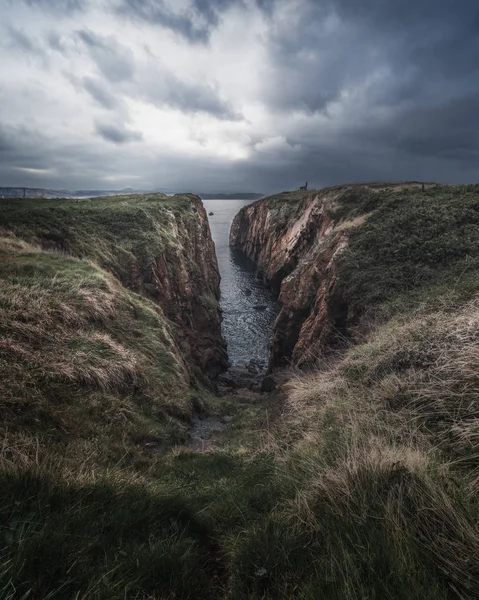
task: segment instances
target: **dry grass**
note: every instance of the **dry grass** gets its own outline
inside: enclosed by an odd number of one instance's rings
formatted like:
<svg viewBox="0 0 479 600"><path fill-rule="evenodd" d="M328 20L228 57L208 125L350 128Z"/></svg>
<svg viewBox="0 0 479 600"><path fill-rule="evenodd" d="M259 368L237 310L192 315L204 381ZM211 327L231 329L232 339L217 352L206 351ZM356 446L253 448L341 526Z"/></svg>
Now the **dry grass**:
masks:
<svg viewBox="0 0 479 600"><path fill-rule="evenodd" d="M75 446L76 441L90 437L90 447L96 447L96 460L118 460L128 446L135 453L133 439L144 434L155 435L166 442L170 435L173 441L184 435L185 426L176 418L189 415L191 410L188 400L188 376L168 322L159 307L122 287L113 277L90 262L43 250L10 236L0 239L0 382L3 416L2 435L10 437L12 449L25 436L46 436L58 445L68 441L68 453L81 463L85 458Z"/></svg>
<svg viewBox="0 0 479 600"><path fill-rule="evenodd" d="M352 348L342 357L322 366L321 372L307 376L298 374L287 384L284 420L276 432L283 441L283 455L296 482L297 491L293 499L279 507L275 519L296 531L308 529L313 539L323 539L323 553L329 554L331 572L344 574L340 597L355 598L371 593L358 571L358 557L353 559L357 543L369 568L378 561L378 547L394 564L408 586L407 564L421 560L430 573L436 572L453 597L473 599L479 596L479 540L477 494L479 446L478 426L479 422L479 298L475 298L456 312L441 310L431 313L424 309L408 319L399 317L371 333L367 342ZM442 597L439 588L430 597ZM368 522L369 532L362 530Z"/></svg>

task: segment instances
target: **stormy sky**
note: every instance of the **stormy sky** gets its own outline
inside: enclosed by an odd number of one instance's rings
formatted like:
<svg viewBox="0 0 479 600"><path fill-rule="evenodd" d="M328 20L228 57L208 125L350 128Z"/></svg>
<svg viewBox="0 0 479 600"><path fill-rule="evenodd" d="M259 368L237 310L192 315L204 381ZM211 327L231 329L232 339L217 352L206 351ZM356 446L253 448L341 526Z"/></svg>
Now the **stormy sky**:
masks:
<svg viewBox="0 0 479 600"><path fill-rule="evenodd" d="M379 180L428 180L451 182L479 182L479 1L471 0L0 0L0 186L25 186L69 189L134 187L186 191L273 191L296 188L307 180L315 187L345 182Z"/></svg>

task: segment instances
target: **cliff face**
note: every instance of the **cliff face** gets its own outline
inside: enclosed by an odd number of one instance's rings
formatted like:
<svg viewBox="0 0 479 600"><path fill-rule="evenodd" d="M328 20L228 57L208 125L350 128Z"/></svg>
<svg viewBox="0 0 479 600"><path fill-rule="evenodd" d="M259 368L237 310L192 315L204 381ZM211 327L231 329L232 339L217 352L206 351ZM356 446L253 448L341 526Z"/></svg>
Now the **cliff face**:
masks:
<svg viewBox="0 0 479 600"><path fill-rule="evenodd" d="M230 246L241 250L255 262L266 283L278 293L282 308L275 323L270 358L270 370L290 363L300 366L313 362L325 349L340 341L354 317L339 289L336 257L348 244L349 230L365 219L361 216L354 221L341 221L334 216L334 210L341 202L341 198L351 190L345 186L314 192L291 192L265 199L243 208L235 218L230 233Z"/></svg>
<svg viewBox="0 0 479 600"><path fill-rule="evenodd" d="M296 192L279 194L243 208L232 223L230 246L241 250L256 263L266 282L278 292L282 308L275 324L270 360L271 369L290 363L299 366L314 362L321 355L342 344L345 338L354 339L360 317L366 316L376 321L389 318L396 312L407 311L442 294L444 287L453 295L475 290L477 245L478 186L451 186L410 182L395 184L371 184L339 186L312 192Z"/></svg>
<svg viewBox="0 0 479 600"><path fill-rule="evenodd" d="M190 210L186 216L181 214L172 214L169 242L161 255L155 257L149 268L133 286L140 290L148 288L154 300L160 304L168 317L178 325L177 334L180 346L184 352L198 368L200 372L211 378L215 377L228 366L226 347L221 334L221 315L219 306L220 290L220 278L214 245L211 236L206 211L199 198L193 198Z"/></svg>
<svg viewBox="0 0 479 600"><path fill-rule="evenodd" d="M193 195L180 195L169 197L158 194L79 200L17 200L3 203L0 223L10 232L28 242L32 242L45 249L59 249L71 255L89 259L114 276L127 288L157 302L170 322L175 339L187 364L198 378L213 377L227 367L227 354L221 334L221 315L219 305L219 275L214 246L210 233L206 212L199 198Z"/></svg>

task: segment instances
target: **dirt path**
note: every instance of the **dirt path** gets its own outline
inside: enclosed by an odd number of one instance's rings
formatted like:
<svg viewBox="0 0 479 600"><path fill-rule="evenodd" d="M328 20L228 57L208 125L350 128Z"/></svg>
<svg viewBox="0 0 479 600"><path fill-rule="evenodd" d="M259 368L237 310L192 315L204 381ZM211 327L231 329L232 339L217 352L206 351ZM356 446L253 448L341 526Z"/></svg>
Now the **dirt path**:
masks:
<svg viewBox="0 0 479 600"><path fill-rule="evenodd" d="M229 414L207 414L195 411L193 415L189 431L189 436L185 446L196 452L211 452L231 440L231 436L225 435L232 429L236 430L236 436L241 430L247 435L269 431L272 426L282 415L284 400L284 394L277 390L271 393L257 393L246 389L242 389L228 396L229 408L223 407Z"/></svg>
<svg viewBox="0 0 479 600"><path fill-rule="evenodd" d="M215 441L218 435L230 429L232 424L233 419L230 415L221 417L217 416L203 416L196 412L193 416L189 432L189 438L186 444L187 447L195 451L206 451L215 447Z"/></svg>

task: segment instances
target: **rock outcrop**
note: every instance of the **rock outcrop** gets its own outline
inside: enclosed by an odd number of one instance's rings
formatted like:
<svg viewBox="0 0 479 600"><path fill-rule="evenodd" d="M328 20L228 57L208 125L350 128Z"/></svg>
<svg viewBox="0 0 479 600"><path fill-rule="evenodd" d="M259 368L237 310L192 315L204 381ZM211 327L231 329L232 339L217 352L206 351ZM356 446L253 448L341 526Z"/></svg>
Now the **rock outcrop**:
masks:
<svg viewBox="0 0 479 600"><path fill-rule="evenodd" d="M334 217L335 210L341 203L341 198L352 189L348 185L315 192L299 192L285 193L265 199L243 208L234 219L230 234L230 247L241 250L256 264L265 281L279 296L281 309L275 323L269 365L270 370L290 364L301 366L314 362L327 349L341 342L354 318L338 286L338 273L336 257L347 246L350 229L364 220L365 215L348 222Z"/></svg>

